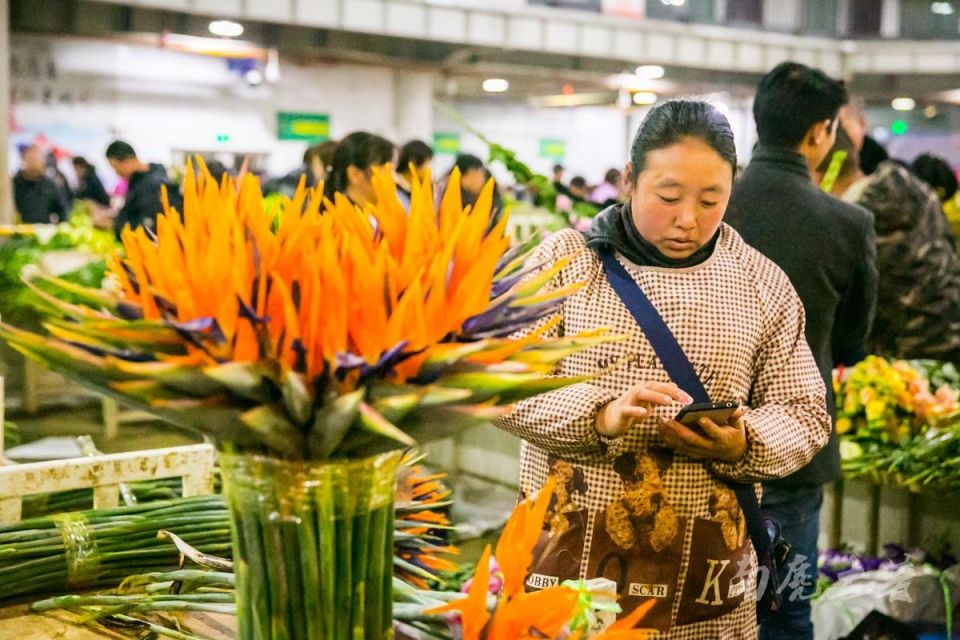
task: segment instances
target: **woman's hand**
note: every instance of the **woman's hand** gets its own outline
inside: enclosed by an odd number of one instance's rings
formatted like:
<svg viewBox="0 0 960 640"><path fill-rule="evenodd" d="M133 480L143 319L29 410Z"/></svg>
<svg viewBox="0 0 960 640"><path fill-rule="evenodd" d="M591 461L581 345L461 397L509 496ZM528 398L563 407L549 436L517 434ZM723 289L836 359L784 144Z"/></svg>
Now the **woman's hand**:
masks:
<svg viewBox="0 0 960 640"><path fill-rule="evenodd" d="M617 399L604 406L597 414L595 427L597 432L602 436L613 438L623 435L635 421L651 416L656 405L665 406L675 402L686 404L693 402L692 398L673 383L647 382L632 387Z"/></svg>
<svg viewBox="0 0 960 640"><path fill-rule="evenodd" d="M742 417L744 412L742 407L735 411L726 424L721 426L708 418L701 418L698 423L702 429L702 433L695 431L674 420L662 419L658 427L659 432L668 445L677 451L693 458L720 461L733 464L740 460L746 452L747 446L745 428Z"/></svg>

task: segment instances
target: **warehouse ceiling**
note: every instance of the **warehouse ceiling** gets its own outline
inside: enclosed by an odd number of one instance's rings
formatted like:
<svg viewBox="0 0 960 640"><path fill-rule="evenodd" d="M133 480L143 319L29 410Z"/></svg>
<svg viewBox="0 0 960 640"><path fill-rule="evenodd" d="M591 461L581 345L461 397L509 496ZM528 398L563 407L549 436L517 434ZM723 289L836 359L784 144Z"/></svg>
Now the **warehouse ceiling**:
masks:
<svg viewBox="0 0 960 640"><path fill-rule="evenodd" d="M481 90L482 79L493 76L509 79L512 89L506 99L538 99L572 93L593 95L599 102L612 102L618 94L610 78L633 71L627 61L480 47L298 26L245 22L244 39L262 47L277 49L284 58L301 64L343 62L439 71L437 94L446 97L490 97ZM210 17L82 0L11 0L11 28L14 33L58 34L122 40L136 36L140 42L153 38L162 47L162 35L172 33L206 37ZM736 97L749 97L759 75L671 66L656 91L662 95L697 95L721 91ZM935 96L960 88L957 75L881 75L858 75L851 84L852 91L870 101L884 102L897 95Z"/></svg>

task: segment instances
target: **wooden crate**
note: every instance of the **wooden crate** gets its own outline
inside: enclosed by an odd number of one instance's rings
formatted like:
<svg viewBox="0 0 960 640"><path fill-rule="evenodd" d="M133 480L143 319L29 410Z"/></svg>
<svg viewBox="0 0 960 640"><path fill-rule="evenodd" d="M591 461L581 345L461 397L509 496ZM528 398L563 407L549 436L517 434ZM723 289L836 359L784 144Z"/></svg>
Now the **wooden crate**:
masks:
<svg viewBox="0 0 960 640"><path fill-rule="evenodd" d="M12 523L21 520L23 496L88 488L93 489L93 507L97 509L119 507L120 499L119 485L123 483L177 477L182 478L183 497L213 493L215 453L211 444L183 446L6 466L0 467L0 524Z"/></svg>

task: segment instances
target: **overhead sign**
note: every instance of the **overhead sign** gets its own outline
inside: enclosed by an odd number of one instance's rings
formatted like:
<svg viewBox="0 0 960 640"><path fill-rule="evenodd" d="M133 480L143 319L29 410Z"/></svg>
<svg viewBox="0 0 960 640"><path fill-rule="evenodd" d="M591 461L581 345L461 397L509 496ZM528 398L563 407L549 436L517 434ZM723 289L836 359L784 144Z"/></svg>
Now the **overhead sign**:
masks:
<svg viewBox="0 0 960 640"><path fill-rule="evenodd" d="M433 148L434 153L439 155L442 154L456 155L460 153L461 145L461 137L459 132L434 132Z"/></svg>
<svg viewBox="0 0 960 640"><path fill-rule="evenodd" d="M542 158L546 158L558 160L563 160L566 153L566 141L558 139L540 139L540 155Z"/></svg>
<svg viewBox="0 0 960 640"><path fill-rule="evenodd" d="M279 140L300 140L312 143L322 142L330 139L330 121L329 114L289 112L277 112L277 136Z"/></svg>

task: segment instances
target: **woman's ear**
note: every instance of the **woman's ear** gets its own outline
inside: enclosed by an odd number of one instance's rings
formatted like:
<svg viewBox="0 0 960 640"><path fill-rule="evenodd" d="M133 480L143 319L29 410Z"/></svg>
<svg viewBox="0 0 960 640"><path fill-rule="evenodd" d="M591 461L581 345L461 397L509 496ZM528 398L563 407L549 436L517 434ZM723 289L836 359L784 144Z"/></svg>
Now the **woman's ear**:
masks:
<svg viewBox="0 0 960 640"><path fill-rule="evenodd" d="M809 146L816 147L820 147L829 136L831 132L832 120L823 120L812 125L807 134L807 142Z"/></svg>
<svg viewBox="0 0 960 640"><path fill-rule="evenodd" d="M364 171L353 165L349 165L346 172L347 185L355 185L363 182L365 175Z"/></svg>

